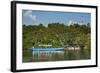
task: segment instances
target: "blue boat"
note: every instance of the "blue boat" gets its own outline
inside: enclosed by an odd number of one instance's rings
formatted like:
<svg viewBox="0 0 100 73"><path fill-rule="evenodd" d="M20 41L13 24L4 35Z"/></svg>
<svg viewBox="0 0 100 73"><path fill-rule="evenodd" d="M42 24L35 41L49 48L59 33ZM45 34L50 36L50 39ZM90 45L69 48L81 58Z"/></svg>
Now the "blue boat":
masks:
<svg viewBox="0 0 100 73"><path fill-rule="evenodd" d="M55 53L59 52L60 53L64 52L64 48L32 48L32 52L35 53Z"/></svg>

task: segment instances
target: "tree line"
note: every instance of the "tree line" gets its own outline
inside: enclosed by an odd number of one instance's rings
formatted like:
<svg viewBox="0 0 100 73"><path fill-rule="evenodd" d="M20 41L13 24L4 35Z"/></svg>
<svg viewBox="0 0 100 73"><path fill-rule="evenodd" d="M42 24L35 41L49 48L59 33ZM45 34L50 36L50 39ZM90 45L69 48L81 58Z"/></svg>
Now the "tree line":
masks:
<svg viewBox="0 0 100 73"><path fill-rule="evenodd" d="M90 48L90 40L91 30L90 23L82 25L78 24L68 25L66 25L62 23L49 23L47 27L42 24L36 25L22 25L23 27L23 49L28 49L32 47L33 45L35 48L39 48L38 44L39 45L40 44L44 44L48 45L46 44L51 44L53 48L54 47L57 47L55 48L59 47L63 47L69 44L81 44L85 46L86 48Z"/></svg>

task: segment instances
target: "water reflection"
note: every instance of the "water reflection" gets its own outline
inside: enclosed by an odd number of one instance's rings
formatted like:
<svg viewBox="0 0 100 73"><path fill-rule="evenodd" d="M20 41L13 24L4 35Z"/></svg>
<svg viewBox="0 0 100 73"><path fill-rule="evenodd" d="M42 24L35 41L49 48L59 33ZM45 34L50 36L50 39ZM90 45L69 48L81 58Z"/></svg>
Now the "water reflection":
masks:
<svg viewBox="0 0 100 73"><path fill-rule="evenodd" d="M52 61L56 61L69 60L78 60L85 59L89 59L91 58L86 56L84 51L78 49L74 50L66 50L62 48L61 48L58 50L54 49L50 50L47 49L43 50L45 49L40 49L39 51L39 49L32 51L34 50L29 50L23 51L27 53L24 53L29 55L23 57L23 59L24 57L23 62L39 62Z"/></svg>
<svg viewBox="0 0 100 73"><path fill-rule="evenodd" d="M32 49L32 60L35 61L48 61L61 60L63 58L64 54L64 49L62 48L34 48L36 49Z"/></svg>

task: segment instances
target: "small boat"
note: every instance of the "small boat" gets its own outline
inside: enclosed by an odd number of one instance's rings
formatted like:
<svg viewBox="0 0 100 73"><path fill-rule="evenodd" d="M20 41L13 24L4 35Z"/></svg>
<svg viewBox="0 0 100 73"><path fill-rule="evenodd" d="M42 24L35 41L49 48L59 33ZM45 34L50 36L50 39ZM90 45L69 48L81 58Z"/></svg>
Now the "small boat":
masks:
<svg viewBox="0 0 100 73"><path fill-rule="evenodd" d="M32 52L35 53L60 53L64 52L64 48L32 48Z"/></svg>

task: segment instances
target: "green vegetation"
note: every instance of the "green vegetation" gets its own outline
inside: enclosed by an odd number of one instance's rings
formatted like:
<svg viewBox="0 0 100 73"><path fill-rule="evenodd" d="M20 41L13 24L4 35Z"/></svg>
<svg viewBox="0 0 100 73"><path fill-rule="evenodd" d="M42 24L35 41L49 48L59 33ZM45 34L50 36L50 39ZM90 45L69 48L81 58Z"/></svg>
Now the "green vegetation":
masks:
<svg viewBox="0 0 100 73"><path fill-rule="evenodd" d="M39 48L39 46L37 45L42 44L52 44L52 47L56 48L63 47L64 47L69 44L81 44L85 47L84 48L82 56L83 59L89 59L91 54L90 50L91 51L90 47L91 48L90 46L91 42L91 28L89 22L88 24L80 25L81 24L66 25L62 23L49 23L47 27L43 26L43 24L35 25L23 25L23 58L26 57L30 56L30 54L25 52L24 51L28 49L33 47L34 46L35 48Z"/></svg>

